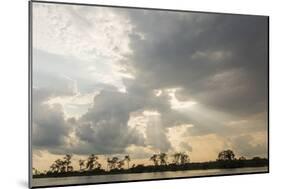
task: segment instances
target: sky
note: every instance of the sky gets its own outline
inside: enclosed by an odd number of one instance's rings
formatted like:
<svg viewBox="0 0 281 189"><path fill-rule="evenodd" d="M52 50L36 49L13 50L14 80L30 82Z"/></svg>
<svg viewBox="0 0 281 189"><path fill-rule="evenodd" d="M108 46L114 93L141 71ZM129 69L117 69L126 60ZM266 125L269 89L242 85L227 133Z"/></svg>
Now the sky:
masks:
<svg viewBox="0 0 281 189"><path fill-rule="evenodd" d="M157 11L119 8L49 4L33 2L33 109L32 132L33 166L41 170L48 169L52 161L68 153L72 154L75 161L93 153L100 156L101 163L108 157L130 154L132 162L149 164L148 158L155 153L164 152L170 154L177 152L186 152L193 162L215 160L219 152L225 149L232 149L237 157L242 156L249 158L256 156L267 157L268 66L268 34L266 17L202 13Z"/></svg>

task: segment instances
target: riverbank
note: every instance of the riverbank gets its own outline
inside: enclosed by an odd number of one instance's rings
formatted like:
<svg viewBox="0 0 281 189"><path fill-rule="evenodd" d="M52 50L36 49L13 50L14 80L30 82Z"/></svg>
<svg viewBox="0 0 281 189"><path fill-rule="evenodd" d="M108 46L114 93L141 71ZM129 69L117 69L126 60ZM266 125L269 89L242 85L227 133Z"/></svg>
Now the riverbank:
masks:
<svg viewBox="0 0 281 189"><path fill-rule="evenodd" d="M106 175L123 174L146 173L156 172L179 171L197 170L220 169L225 169L242 168L259 167L263 167L268 166L268 159L253 159L249 160L238 160L220 161L200 162L188 163L180 165L175 164L161 165L147 165L149 166L139 165L135 166L128 169L113 169L108 171L100 168L98 169L83 171L60 172L50 172L33 175L33 178L40 178L63 177L85 176Z"/></svg>

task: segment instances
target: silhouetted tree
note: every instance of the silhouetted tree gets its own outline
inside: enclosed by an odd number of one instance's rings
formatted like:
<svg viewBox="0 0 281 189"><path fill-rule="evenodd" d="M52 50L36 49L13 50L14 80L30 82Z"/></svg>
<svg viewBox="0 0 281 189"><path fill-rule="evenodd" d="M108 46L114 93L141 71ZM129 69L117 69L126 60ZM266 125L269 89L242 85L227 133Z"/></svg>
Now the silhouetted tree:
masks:
<svg viewBox="0 0 281 189"><path fill-rule="evenodd" d="M33 175L37 175L41 173L35 168L32 168L32 171Z"/></svg>
<svg viewBox="0 0 281 189"><path fill-rule="evenodd" d="M156 166L158 166L159 162L158 164L159 160L158 156L159 155L155 154L151 156L150 158L151 162L152 160L154 164Z"/></svg>
<svg viewBox="0 0 281 189"><path fill-rule="evenodd" d="M252 160L261 160L261 157L255 156L257 157L253 157Z"/></svg>
<svg viewBox="0 0 281 189"><path fill-rule="evenodd" d="M160 164L163 165L167 165L167 161L168 157L166 153L160 153L159 156Z"/></svg>
<svg viewBox="0 0 281 189"><path fill-rule="evenodd" d="M203 169L226 168L253 167L268 166L268 159L265 158L255 157L246 161L236 161L234 152L231 150L223 150L218 155L218 161L224 161L222 162L216 162L212 161L206 162L197 162L191 163L186 166L190 161L189 155L184 152L177 153L173 154L173 164L166 166L164 166L168 164L168 155L165 153L155 154L150 157L150 160L153 161L155 167L149 165L145 166L142 164L133 164L130 169L129 163L131 159L129 155L125 155L124 158L120 159L117 157L107 158L107 170L101 169L101 164L97 161L99 156L92 154L85 160L79 160L80 172L76 171L73 171L73 167L71 165L71 160L72 156L68 154L63 157L63 159L58 159L53 162L50 167L49 171L40 172L34 168L32 168L33 178L55 177L78 176L86 175L90 175L126 173L141 173L145 172L166 171L191 170ZM123 169L126 162L128 166L129 171ZM247 160L242 155L238 160ZM82 172L82 170L91 170L89 171Z"/></svg>
<svg viewBox="0 0 281 189"><path fill-rule="evenodd" d="M98 162L96 162L95 165L96 169L100 169L101 168L101 164Z"/></svg>
<svg viewBox="0 0 281 189"><path fill-rule="evenodd" d="M112 159L108 158L107 157L107 162L109 170L115 169L119 159L118 157L113 157Z"/></svg>
<svg viewBox="0 0 281 189"><path fill-rule="evenodd" d="M174 159L173 161L176 165L185 164L190 162L190 158L189 157L186 153L182 152L177 153L173 154Z"/></svg>
<svg viewBox="0 0 281 189"><path fill-rule="evenodd" d="M224 161L229 160L234 160L235 159L235 155L233 151L228 149L229 150L225 150L219 153L218 156L218 160Z"/></svg>
<svg viewBox="0 0 281 189"><path fill-rule="evenodd" d="M56 160L55 160L54 164L52 166L55 171L56 169L56 172L65 172L65 170L66 170L64 161L60 160L62 159L58 159Z"/></svg>
<svg viewBox="0 0 281 189"><path fill-rule="evenodd" d="M124 159L127 163L127 166L129 170L129 163L131 160L129 155L126 155L124 158Z"/></svg>
<svg viewBox="0 0 281 189"><path fill-rule="evenodd" d="M53 172L58 172L58 170L57 166L53 163L50 167L50 171Z"/></svg>
<svg viewBox="0 0 281 189"><path fill-rule="evenodd" d="M117 162L117 166L120 170L124 165L125 164L124 161L126 160L121 160Z"/></svg>
<svg viewBox="0 0 281 189"><path fill-rule="evenodd" d="M173 153L173 158L174 158L173 162L177 165L181 163L180 162L181 153L175 153L174 155Z"/></svg>
<svg viewBox="0 0 281 189"><path fill-rule="evenodd" d="M241 158L240 156L238 160L245 160L247 159L243 156L241 156Z"/></svg>
<svg viewBox="0 0 281 189"><path fill-rule="evenodd" d="M80 158L79 163L80 171L82 171L82 169L85 165L85 160L81 160Z"/></svg>
<svg viewBox="0 0 281 189"><path fill-rule="evenodd" d="M71 160L72 156L73 155L67 154L62 158L64 159L63 163L65 167L67 173L68 172L73 170L73 167L69 164L71 164Z"/></svg>
<svg viewBox="0 0 281 189"><path fill-rule="evenodd" d="M66 167L64 166L62 166L60 170L61 173L62 171L62 173L66 172Z"/></svg>
<svg viewBox="0 0 281 189"><path fill-rule="evenodd" d="M182 164L186 164L190 162L190 160L189 156L185 153L181 153L180 159L180 163Z"/></svg>
<svg viewBox="0 0 281 189"><path fill-rule="evenodd" d="M99 163L97 162L98 158L99 157L93 154L91 154L88 158L86 164L86 169L91 170L92 170L96 167L97 167Z"/></svg>

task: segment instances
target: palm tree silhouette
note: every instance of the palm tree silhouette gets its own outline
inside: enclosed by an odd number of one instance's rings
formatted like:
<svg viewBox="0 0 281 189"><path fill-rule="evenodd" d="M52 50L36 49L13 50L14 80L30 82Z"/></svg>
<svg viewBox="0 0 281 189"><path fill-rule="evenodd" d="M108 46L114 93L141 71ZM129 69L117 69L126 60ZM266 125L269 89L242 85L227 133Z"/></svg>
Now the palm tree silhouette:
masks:
<svg viewBox="0 0 281 189"><path fill-rule="evenodd" d="M160 164L163 165L167 165L167 161L168 157L166 153L161 153L159 154Z"/></svg>
<svg viewBox="0 0 281 189"><path fill-rule="evenodd" d="M70 167L72 155L68 154L66 154L64 158L63 156L64 161L65 162L63 162L66 168L66 172L68 172L74 169L73 168L71 165Z"/></svg>
<svg viewBox="0 0 281 189"><path fill-rule="evenodd" d="M110 170L111 160L110 158L107 158L107 170L109 171Z"/></svg>
<svg viewBox="0 0 281 189"><path fill-rule="evenodd" d="M50 167L50 171L53 172L57 171L57 167L55 163L53 163Z"/></svg>
<svg viewBox="0 0 281 189"><path fill-rule="evenodd" d="M150 158L151 162L152 160L154 164L156 166L158 166L158 155L157 154L153 154Z"/></svg>
<svg viewBox="0 0 281 189"><path fill-rule="evenodd" d="M124 159L127 163L127 166L129 170L129 163L131 160L129 155L126 155L124 158Z"/></svg>
<svg viewBox="0 0 281 189"><path fill-rule="evenodd" d="M180 161L181 153L176 152L178 153L173 154L174 160L173 161L176 165L180 164Z"/></svg>
<svg viewBox="0 0 281 189"><path fill-rule="evenodd" d="M113 168L114 170L116 167L117 162L118 164L118 159L120 158L117 157L113 157L112 159L112 163L111 161Z"/></svg>
<svg viewBox="0 0 281 189"><path fill-rule="evenodd" d="M116 157L111 158L113 159L107 158L107 166L109 170L115 169L116 168L116 164L117 164L119 159L120 158Z"/></svg>
<svg viewBox="0 0 281 189"><path fill-rule="evenodd" d="M125 160L121 160L117 162L117 167L120 169L124 166L125 162L124 164Z"/></svg>
<svg viewBox="0 0 281 189"><path fill-rule="evenodd" d="M190 160L189 156L185 153L183 153L185 152L181 153L180 159L180 163L182 164L186 164L190 162Z"/></svg>
<svg viewBox="0 0 281 189"><path fill-rule="evenodd" d="M95 162L95 165L96 169L100 169L101 168L101 164L99 162Z"/></svg>
<svg viewBox="0 0 281 189"><path fill-rule="evenodd" d="M82 171L82 167L86 166L85 165L85 160L81 160L80 158L79 163L80 171Z"/></svg>
<svg viewBox="0 0 281 189"><path fill-rule="evenodd" d="M98 156L97 156L93 154L91 154L88 158L87 160L86 167L88 170L93 170L95 166L96 165L97 165Z"/></svg>
<svg viewBox="0 0 281 189"><path fill-rule="evenodd" d="M53 166L55 170L56 169L57 172L65 172L65 166L64 161L60 160L62 159L59 159L55 160L55 161Z"/></svg>
<svg viewBox="0 0 281 189"><path fill-rule="evenodd" d="M173 155L174 159L173 161L176 165L185 164L190 162L190 159L188 155L184 152L178 152L174 154Z"/></svg>

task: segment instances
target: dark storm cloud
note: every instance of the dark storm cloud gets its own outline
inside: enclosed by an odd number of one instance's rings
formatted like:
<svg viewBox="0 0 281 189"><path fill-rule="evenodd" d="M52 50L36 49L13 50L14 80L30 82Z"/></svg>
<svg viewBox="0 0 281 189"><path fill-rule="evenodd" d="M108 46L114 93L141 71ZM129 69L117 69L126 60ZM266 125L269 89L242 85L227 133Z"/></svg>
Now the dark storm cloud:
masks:
<svg viewBox="0 0 281 189"><path fill-rule="evenodd" d="M49 104L44 104L45 100L49 97L51 93L46 91L42 91L38 89L34 89L33 92L33 134L32 143L35 148L43 148L47 149L52 148L56 148L64 145L65 141L65 137L67 137L70 129L69 125L65 118L62 108L60 104L56 104L52 106L48 105Z"/></svg>
<svg viewBox="0 0 281 189"><path fill-rule="evenodd" d="M138 109L158 111L161 115L161 123L163 127L170 127L188 122L190 120L188 116L188 115L182 113L171 109L171 106L170 101L171 97L166 93L161 94L161 96L156 97L153 89L149 87L149 83L148 82L144 82L137 79L135 80L124 80L127 90L129 95L133 97L135 102L137 102L142 105L140 106L142 107ZM143 73L143 78L141 79L145 80L145 73Z"/></svg>
<svg viewBox="0 0 281 189"><path fill-rule="evenodd" d="M142 89L138 91L135 87L135 93L121 93L116 90L104 90L94 98L94 106L88 110L89 111L78 120L78 127L76 127L75 132L78 138L90 147L88 150L77 148L76 153L89 153L90 149L93 152L101 154L116 153L123 153L126 148L133 144L139 146L149 145L166 152L171 146L165 134L165 128L168 122L170 123L178 121L177 116L173 117L172 115L178 115L172 112L166 99L156 99L152 94L146 93L137 93L146 91ZM144 110L149 110L153 111L158 110L163 112L163 119L152 120L148 125L146 131L147 139L145 140L142 134L138 132L135 128L129 128L128 123L131 112L140 111ZM170 116L168 112L172 113ZM166 113L168 117L165 117Z"/></svg>
<svg viewBox="0 0 281 189"><path fill-rule="evenodd" d="M210 109L217 110L230 115L240 116L241 119L256 113L264 112L266 108L267 82L267 38L266 17L252 17L225 15L186 13L175 13L135 10L129 10L127 14L135 27L132 35L130 44L134 54L127 59L127 64L133 67L136 73L135 80L123 80L127 90L128 94L102 92L96 99L96 103L81 120L91 123L83 126L78 132L78 136L82 139L98 146L106 143L105 148L98 150L102 152L120 152L130 144L143 144L143 139L127 136L129 131L127 124L130 112L145 109L158 111L161 115L161 122L154 123L153 127L147 126L147 143L166 152L171 147L165 134L165 128L186 123L195 124L190 130L193 135L202 135L210 133L215 133L223 135L229 132L236 133L236 128L229 128L222 122L205 119L199 115L197 120L190 119L188 113L184 114L171 109L169 101L170 97L164 94L160 97L155 97L153 89L181 87L182 89L176 95L180 100L192 99ZM112 140L103 140L110 137Z"/></svg>
<svg viewBox="0 0 281 189"><path fill-rule="evenodd" d="M178 96L186 97L191 97L199 102L216 109L233 114L245 115L255 113L262 111L266 108L267 82L267 18L263 17L255 17L211 14L185 13L169 13L161 11L128 11L136 30L144 35L144 40L137 34L131 36L131 44L134 54L130 60L136 68L137 72L137 83L141 82L147 84L147 89L177 87L184 88Z"/></svg>
<svg viewBox="0 0 281 189"><path fill-rule="evenodd" d="M230 133L238 135L242 132L260 131L264 129L264 118L255 122L250 122L252 126L248 127L248 123L242 126L226 126L225 120L221 120L219 116L211 120L205 115L212 111L221 112L239 119L251 119L251 115L265 112L267 105L267 20L263 17L255 17L193 13L179 13L162 11L130 10L119 12L117 8L114 12L126 15L134 26L133 32L130 36L130 44L133 54L125 57L120 64L134 73L135 79L122 79L123 84L126 88L126 93L119 92L115 86L94 81L96 79L88 80L91 76L89 70L83 70L73 57L66 57L40 51L35 51L35 60L38 64L34 68L35 89L33 102L34 106L34 139L33 143L36 147L47 149L53 153L66 153L87 154L91 153L102 154L124 153L127 147L133 145L145 147L148 145L161 151L169 151L172 147L166 135L167 128L183 124L194 124L188 130L190 135L197 136L213 133L224 136ZM94 97L93 103L86 113L79 118L67 120L60 105L51 106L45 103L48 99L59 96L71 96L77 93L77 80L80 93L96 91L101 91L98 95ZM182 88L174 94L180 100L192 100L198 102L198 107L203 107L201 111L192 118L191 112L182 112L172 109L170 103L171 97L165 92L157 98L154 93L154 89L165 89L167 88ZM146 140L138 130L128 127L131 112L142 112L146 110L159 112L160 118L155 117L146 127ZM252 139L242 138L232 142L239 149L243 141L247 143L241 150L241 154L258 154L255 150L261 146L249 144ZM72 131L78 141L70 147L65 143L69 135ZM192 146L187 141L180 143L180 147L192 152ZM92 63L97 71L102 70L103 61ZM73 78L63 77L62 73L73 76Z"/></svg>
<svg viewBox="0 0 281 189"><path fill-rule="evenodd" d="M54 152L58 148L62 148L65 146L67 138L71 129L70 122L66 118L61 104L53 104L51 105L47 103L51 98L60 97L71 96L76 94L76 83L72 80L68 78L55 75L56 74L47 74L35 72L34 73L33 77L36 82L36 86L37 87L33 88L32 101L33 102L32 107L33 124L32 143L36 149L49 149Z"/></svg>
<svg viewBox="0 0 281 189"><path fill-rule="evenodd" d="M92 145L92 151L96 153L102 154L115 153L122 153L128 145L133 144L140 145L144 145L144 140L141 136L136 130L128 128L127 122L129 121L130 112L135 110L139 108L141 104L139 104L126 94L115 91L103 90L99 95L95 97L95 103L93 108L89 109L87 113L82 116L80 120L80 126L76 128L76 133L80 140L84 141Z"/></svg>

